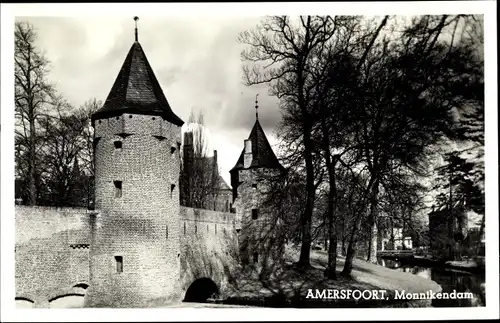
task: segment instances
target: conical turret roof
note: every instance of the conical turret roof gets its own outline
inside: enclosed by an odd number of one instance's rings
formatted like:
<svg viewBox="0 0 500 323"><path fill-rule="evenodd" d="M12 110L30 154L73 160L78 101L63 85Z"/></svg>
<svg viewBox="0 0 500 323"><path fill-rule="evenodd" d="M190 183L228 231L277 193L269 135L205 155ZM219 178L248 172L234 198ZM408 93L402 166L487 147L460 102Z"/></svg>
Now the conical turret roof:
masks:
<svg viewBox="0 0 500 323"><path fill-rule="evenodd" d="M279 162L271 147L271 146L259 122L257 119L247 140L251 140L252 152L252 162L249 168L271 168L282 169L283 167ZM244 168L244 149L243 149L238 160L236 164L230 171L230 172Z"/></svg>
<svg viewBox="0 0 500 323"><path fill-rule="evenodd" d="M124 113L131 113L160 116L164 119L178 126L182 126L184 122L173 112L150 65L142 48L139 42L136 40L130 49L108 96L102 108L97 111L92 117L92 123L97 119L107 118L120 115Z"/></svg>

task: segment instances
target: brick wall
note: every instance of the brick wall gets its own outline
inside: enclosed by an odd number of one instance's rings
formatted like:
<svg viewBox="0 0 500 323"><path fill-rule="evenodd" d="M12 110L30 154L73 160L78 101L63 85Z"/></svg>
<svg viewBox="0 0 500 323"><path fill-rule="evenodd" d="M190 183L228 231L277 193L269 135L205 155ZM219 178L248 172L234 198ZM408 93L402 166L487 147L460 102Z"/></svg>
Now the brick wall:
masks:
<svg viewBox="0 0 500 323"><path fill-rule="evenodd" d="M68 294L77 293L77 288L72 287L81 283L88 284L89 280L89 211L83 209L16 206L15 211L16 225L15 229L16 233L15 274L16 298L25 298L33 301L35 307L49 307L49 301L56 297Z"/></svg>
<svg viewBox="0 0 500 323"><path fill-rule="evenodd" d="M90 226L99 224L98 218L104 216L85 209L16 206L16 298L25 298L33 301L35 307L49 307L49 300L68 294L85 294L85 290L74 286L80 284L89 284L89 258ZM166 294L170 300L183 300L187 288L198 278L209 278L215 282L223 295L232 289L231 282L239 271L237 236L235 229L235 214L181 207L178 227L171 230L180 232L179 240L180 246L177 251L169 250L165 252L172 262L180 261L181 269L175 277L179 288L177 293ZM135 230L146 221L134 221L118 224L119 232L128 231L141 240L132 257L124 257L124 274L136 281L134 287L139 289L140 284L145 284L144 272L164 273L169 276L173 275L168 266L152 262L148 263L148 255L153 251L145 248L155 239L163 240L163 237L156 237L153 230L140 227L142 233ZM117 284L105 297L119 299L124 296L117 295L119 284L112 276L109 283ZM109 236L108 246L124 246L112 240L120 238L119 233ZM108 274L116 268L111 260L104 272ZM133 260L138 261L147 260L139 267L130 267ZM155 277L145 276L154 281ZM130 237L125 241L130 241L134 238Z"/></svg>
<svg viewBox="0 0 500 323"><path fill-rule="evenodd" d="M278 264L281 260L283 253L283 245L276 235L277 231L277 223L276 215L262 204L265 199L269 189L265 179L276 175L277 170L261 169L246 169L240 170L238 175L240 184L237 187L237 197L234 202L234 207L236 211L237 227L240 231L239 238L240 258L243 264L255 264L259 266L264 265ZM253 218L252 209L257 210L256 219Z"/></svg>
<svg viewBox="0 0 500 323"><path fill-rule="evenodd" d="M235 214L229 213L183 207L180 208L181 248L181 293L183 298L187 289L196 279L205 278L209 278L215 282L222 294L229 292L232 286L232 282L235 274L239 272L238 249L238 243L235 222Z"/></svg>
<svg viewBox="0 0 500 323"><path fill-rule="evenodd" d="M177 297L180 269L179 248L179 183L180 161L179 148L181 129L159 117L130 114L125 114L121 116L95 121L95 137L99 138L95 147L96 185L96 208L101 212L93 219L92 232L92 247L90 251L90 286L87 293L86 306L95 307L149 307L164 304ZM121 181L121 197L117 197L114 181ZM122 257L124 271L117 270L117 257ZM114 141L121 141L122 146L121 150L115 147Z"/></svg>
<svg viewBox="0 0 500 323"><path fill-rule="evenodd" d="M198 278L209 278L215 282L223 294L229 289L238 265L238 237L235 224L235 214L179 207L179 154L180 128L157 117L124 114L120 117L95 121L95 156L96 172L95 181L96 211L16 206L16 297L30 299L37 307L48 307L51 299L62 295L83 292L74 286L81 283L90 285L85 294L85 307L145 307L162 306L172 301L182 299L187 288ZM116 195L115 181L121 181L121 196ZM117 257L122 257L122 271L118 270ZM117 149L116 141L121 141L121 147Z"/></svg>

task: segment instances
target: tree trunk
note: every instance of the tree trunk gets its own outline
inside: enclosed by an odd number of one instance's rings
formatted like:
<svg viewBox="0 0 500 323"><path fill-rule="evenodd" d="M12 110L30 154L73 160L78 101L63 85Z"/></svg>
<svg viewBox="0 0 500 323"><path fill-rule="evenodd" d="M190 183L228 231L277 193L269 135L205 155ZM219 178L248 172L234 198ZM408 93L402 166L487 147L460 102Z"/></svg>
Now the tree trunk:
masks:
<svg viewBox="0 0 500 323"><path fill-rule="evenodd" d="M351 234L347 252L344 267L341 276L345 277L349 277L351 276L353 261L355 255L355 251L357 240L357 233L359 232L362 216L361 211L357 216ZM378 187L378 183L373 176L368 185L369 191L371 188L372 195L370 200L374 199L373 198L373 191L372 187ZM371 206L369 210L371 213Z"/></svg>
<svg viewBox="0 0 500 323"><path fill-rule="evenodd" d="M327 126L326 125L325 118L321 122L322 129L323 149L325 156L325 163L328 170L329 182L329 189L327 210L328 232L329 243L328 256L328 263L325 272L325 276L329 279L336 279L336 270L337 248L337 231L335 220L335 202L337 193L336 191L335 163L332 163L332 158L330 150L330 143Z"/></svg>
<svg viewBox="0 0 500 323"><path fill-rule="evenodd" d="M306 121L304 125L304 153L306 168L306 185L307 197L305 209L301 218L302 239L301 250L298 265L303 268L310 267L311 230L311 222L314 203L315 196L314 177L313 162L312 160L311 143L310 121L305 118Z"/></svg>
<svg viewBox="0 0 500 323"><path fill-rule="evenodd" d="M36 163L35 140L35 122L34 118L33 113L31 113L29 122L30 126L29 143L29 172L28 176L29 186L29 196L28 205L33 206L37 204L36 176Z"/></svg>
<svg viewBox="0 0 500 323"><path fill-rule="evenodd" d="M372 192L370 209L370 219L371 223L370 238L370 245L368 257L367 256L367 261L373 263L377 263L377 255L378 229L377 225L378 205L378 182L377 180L372 188Z"/></svg>
<svg viewBox="0 0 500 323"><path fill-rule="evenodd" d="M377 263L378 237L378 229L376 219L372 219L370 234L371 238L370 239L370 248L368 256L367 261L373 263Z"/></svg>
<svg viewBox="0 0 500 323"><path fill-rule="evenodd" d="M329 279L336 279L336 271L337 249L337 237L335 221L334 210L335 205L334 200L334 193L330 191L329 195L328 208L328 229L329 239L328 260L328 264L326 270L325 276ZM330 186L330 190L332 189Z"/></svg>
<svg viewBox="0 0 500 323"><path fill-rule="evenodd" d="M346 277L350 277L352 272L353 260L355 256L357 237L357 233L359 229L361 223L362 215L361 211L357 216L351 233L349 242L347 250L345 262L343 270L341 273L341 276Z"/></svg>

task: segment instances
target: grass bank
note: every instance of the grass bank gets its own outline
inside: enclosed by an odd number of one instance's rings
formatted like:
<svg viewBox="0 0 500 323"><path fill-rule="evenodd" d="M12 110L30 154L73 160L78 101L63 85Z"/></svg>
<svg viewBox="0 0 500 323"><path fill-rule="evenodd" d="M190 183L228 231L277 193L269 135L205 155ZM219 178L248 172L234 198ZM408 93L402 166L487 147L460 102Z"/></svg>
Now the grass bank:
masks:
<svg viewBox="0 0 500 323"><path fill-rule="evenodd" d="M394 298L396 290L412 293L424 293L428 291L439 292L443 289L436 282L411 274L390 269L358 259L354 260L352 275L352 279L339 278L335 280L326 280L323 274L327 261L327 254L323 251L311 251L311 261L312 267L304 270L296 268L294 264L298 259L298 250L287 248L285 256L286 260L284 268L277 271L267 278L258 277L256 271L244 273L237 281L237 290L223 303L228 304L243 304L253 306L281 307L426 307L431 305L431 300L398 300ZM306 298L309 289L316 290L330 289L335 290L386 290L387 299L332 299L318 299ZM345 258L340 256L337 260L337 274L343 269Z"/></svg>

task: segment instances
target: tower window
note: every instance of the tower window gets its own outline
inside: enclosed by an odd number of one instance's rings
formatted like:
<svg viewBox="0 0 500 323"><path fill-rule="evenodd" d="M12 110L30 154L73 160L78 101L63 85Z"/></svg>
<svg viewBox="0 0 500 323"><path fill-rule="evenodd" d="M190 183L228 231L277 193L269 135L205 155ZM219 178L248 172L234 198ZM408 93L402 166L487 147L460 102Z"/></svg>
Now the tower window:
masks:
<svg viewBox="0 0 500 323"><path fill-rule="evenodd" d="M118 198L122 197L122 181L114 181L115 191L115 197Z"/></svg>
<svg viewBox="0 0 500 323"><path fill-rule="evenodd" d="M171 199L173 196L173 192L175 188L175 184L171 184Z"/></svg>
<svg viewBox="0 0 500 323"><path fill-rule="evenodd" d="M176 148L177 147L173 146L171 148L171 154L174 154L176 150Z"/></svg>
<svg viewBox="0 0 500 323"><path fill-rule="evenodd" d="M254 220L258 219L258 209L252 209L252 220Z"/></svg>
<svg viewBox="0 0 500 323"><path fill-rule="evenodd" d="M258 253L253 253L253 261L254 263L258 263Z"/></svg>
<svg viewBox="0 0 500 323"><path fill-rule="evenodd" d="M122 149L122 141L114 141L115 150L116 149Z"/></svg>
<svg viewBox="0 0 500 323"><path fill-rule="evenodd" d="M116 271L119 273L122 273L123 271L123 257L121 256L115 256L116 267Z"/></svg>
<svg viewBox="0 0 500 323"><path fill-rule="evenodd" d="M152 120L156 120L156 118L154 117L152 117Z"/></svg>
<svg viewBox="0 0 500 323"><path fill-rule="evenodd" d="M257 189L257 184L255 183L251 185L253 186L252 187L254 191Z"/></svg>
<svg viewBox="0 0 500 323"><path fill-rule="evenodd" d="M134 116L130 115L129 114L129 118L132 118Z"/></svg>

